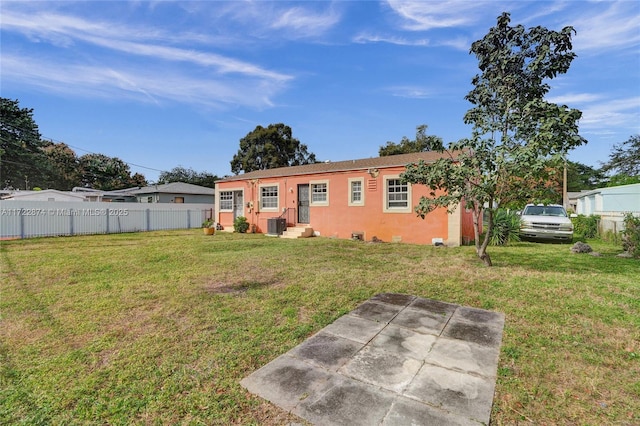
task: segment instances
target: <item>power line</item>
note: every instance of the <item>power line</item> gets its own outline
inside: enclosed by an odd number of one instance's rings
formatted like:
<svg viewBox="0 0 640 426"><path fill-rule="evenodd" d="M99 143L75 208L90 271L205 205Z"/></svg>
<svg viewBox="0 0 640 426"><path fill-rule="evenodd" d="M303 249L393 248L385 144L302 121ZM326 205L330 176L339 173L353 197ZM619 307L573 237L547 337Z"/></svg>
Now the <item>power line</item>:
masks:
<svg viewBox="0 0 640 426"><path fill-rule="evenodd" d="M61 144L61 143L66 145L77 150L82 151L89 154L100 155L105 155L91 151L85 149L50 137L44 136L40 134L40 139L46 141L53 143ZM162 173L167 171L166 170L162 170L126 161L118 157L114 157L120 159L124 163L128 165L148 170ZM3 125L7 125L18 131L33 133L32 129L27 129L16 126L10 123L3 123ZM33 153L37 153L32 150L27 148L25 145L21 147L28 150ZM1 138L6 142L14 142L3 138Z"/></svg>
<svg viewBox="0 0 640 426"><path fill-rule="evenodd" d="M105 155L99 153L93 152L77 146L69 144L65 142L55 140L51 138L42 136L42 138L51 142L56 143L63 143L68 146L75 149L85 152L89 154L100 155ZM137 167L153 171L160 172L164 172L166 171L141 165L130 162L124 161L126 160L121 159L122 162L128 165Z"/></svg>

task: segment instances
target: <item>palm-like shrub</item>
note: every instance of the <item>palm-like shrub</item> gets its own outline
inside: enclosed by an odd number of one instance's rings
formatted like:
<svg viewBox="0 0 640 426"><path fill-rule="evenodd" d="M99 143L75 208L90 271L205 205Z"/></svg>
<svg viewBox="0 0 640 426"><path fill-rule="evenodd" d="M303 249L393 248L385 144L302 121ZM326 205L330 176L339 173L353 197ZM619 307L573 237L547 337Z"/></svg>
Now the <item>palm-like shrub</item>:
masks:
<svg viewBox="0 0 640 426"><path fill-rule="evenodd" d="M510 242L515 242L520 241L520 236L519 234L521 221L519 216L514 212L503 209L498 209L494 217L494 226L488 243L493 246L499 246L506 245Z"/></svg>

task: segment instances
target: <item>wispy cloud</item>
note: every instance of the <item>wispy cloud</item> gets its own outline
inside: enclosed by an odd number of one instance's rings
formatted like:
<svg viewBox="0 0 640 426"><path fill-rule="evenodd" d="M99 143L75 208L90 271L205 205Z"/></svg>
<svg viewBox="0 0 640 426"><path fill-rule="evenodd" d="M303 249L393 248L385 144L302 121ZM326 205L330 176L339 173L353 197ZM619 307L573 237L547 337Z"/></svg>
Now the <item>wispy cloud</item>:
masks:
<svg viewBox="0 0 640 426"><path fill-rule="evenodd" d="M280 81L291 80L291 76L267 70L263 68L247 62L234 59L226 56L179 48L147 44L116 40L110 40L102 38L87 38L86 40L92 42L97 45L133 55L145 56L172 62L188 62L195 65L215 68L220 73L234 73Z"/></svg>
<svg viewBox="0 0 640 426"><path fill-rule="evenodd" d="M340 20L341 16L331 7L321 12L317 12L301 7L294 7L289 9L282 11L277 19L273 20L271 28L278 30L282 29L289 30L300 37L316 36L324 33L329 29L335 26Z"/></svg>
<svg viewBox="0 0 640 426"><path fill-rule="evenodd" d="M405 30L416 31L425 31L438 28L445 28L465 26L469 25L477 20L477 12L485 10L487 6L486 2L478 1L467 1L463 2L459 1L425 1L421 2L409 0L388 0L387 4L403 21L402 26Z"/></svg>
<svg viewBox="0 0 640 426"><path fill-rule="evenodd" d="M568 94L548 97L547 101L558 104L563 104L570 105L580 103L580 104L584 103L593 102L598 100L603 97L600 95L589 93L570 93Z"/></svg>
<svg viewBox="0 0 640 426"><path fill-rule="evenodd" d="M331 2L305 2L292 6L287 2L245 1L235 1L226 3L216 9L211 18L222 25L228 25L234 23L242 27L242 31L259 39L280 40L294 40L318 37L325 34L341 22L342 16L339 4Z"/></svg>
<svg viewBox="0 0 640 426"><path fill-rule="evenodd" d="M525 7L526 12L518 22L526 26L531 25L538 25L541 19L551 16L563 11L569 7L570 2L562 1L546 1L543 3L538 3L541 7L534 8L526 7L526 4L518 3L512 5L516 8L521 5Z"/></svg>
<svg viewBox="0 0 640 426"><path fill-rule="evenodd" d="M101 37L107 39L130 39L134 40L176 43L184 43L197 42L210 44L215 41L212 37L188 32L178 33L165 31L155 27L131 27L114 22L90 20L47 10L31 12L14 10L3 6L3 16L0 24L2 29L21 33L37 41L48 41L55 45L68 46L72 44L74 40L83 40L88 37Z"/></svg>
<svg viewBox="0 0 640 426"><path fill-rule="evenodd" d="M582 130L588 130L616 127L621 128L640 130L640 96L630 97L612 98L610 94L604 93L569 93L560 95L547 97L547 101L566 105L581 110L583 114L580 123Z"/></svg>
<svg viewBox="0 0 640 426"><path fill-rule="evenodd" d="M580 122L581 127L588 129L595 128L607 128L615 127L626 128L633 132L640 133L640 121L638 120L640 113L639 109L640 101L640 96L635 97L603 100L591 104L587 104L582 107L583 117Z"/></svg>
<svg viewBox="0 0 640 426"><path fill-rule="evenodd" d="M33 37L35 36L67 48L76 42L84 42L133 55L152 57L158 60L188 62L198 65L216 68L219 73L235 73L272 79L281 81L290 79L290 76L267 70L249 63L213 53L207 53L195 50L149 43L143 41L157 41L170 39L174 42L184 42L193 40L193 35L182 36L178 35L168 36L163 31L152 28L132 28L100 22L93 22L70 16L45 13L27 16L9 13L4 13L2 27Z"/></svg>
<svg viewBox="0 0 640 426"><path fill-rule="evenodd" d="M412 39L407 37L387 35L372 34L366 32L362 32L353 37L352 42L359 44L376 43L384 43L402 46L423 47L439 47L441 46L450 47L457 50L468 51L471 43L468 38L462 36L432 41L431 39L425 38Z"/></svg>
<svg viewBox="0 0 640 426"><path fill-rule="evenodd" d="M124 97L157 103L164 100L219 106L227 104L263 107L272 104L272 99L293 76L270 70L255 64L210 51L212 47L205 44L201 50L192 48L194 40L207 41L196 33L172 34L154 27L133 27L105 21L96 21L53 12L44 11L28 14L3 8L2 30L22 35L36 41L56 46L59 52L58 60L48 59L32 51L28 52L3 48L2 75L5 82L23 82L49 91L83 96ZM106 50L89 53L83 48L87 45ZM79 49L85 52L81 55L74 54Z"/></svg>
<svg viewBox="0 0 640 426"><path fill-rule="evenodd" d="M619 1L615 2L602 2L598 4L598 8L589 8L587 12L583 12L577 17L572 17L566 25L573 25L577 32L574 38L575 51L590 51L594 52L607 51L611 49L619 49L634 48L633 54L637 55L640 42L640 15L638 11L638 4L634 1Z"/></svg>
<svg viewBox="0 0 640 426"><path fill-rule="evenodd" d="M424 39L410 40L404 37L395 36L391 36L377 35L366 33L360 33L354 37L352 41L355 43L363 44L370 43L383 43L406 46L429 46L430 43L428 39Z"/></svg>
<svg viewBox="0 0 640 426"><path fill-rule="evenodd" d="M139 66L123 67L65 63L50 61L43 58L29 58L8 54L3 56L3 80L38 87L49 92L75 96L120 99L126 98L142 102L162 103L167 101L219 108L242 105L258 108L273 106L272 98L283 89L283 85L257 78L235 79L207 75L201 77L185 74L178 71Z"/></svg>
<svg viewBox="0 0 640 426"><path fill-rule="evenodd" d="M433 97L433 91L429 88L418 86L410 86L392 86L385 89L385 91L396 97L406 98L413 99L425 99Z"/></svg>

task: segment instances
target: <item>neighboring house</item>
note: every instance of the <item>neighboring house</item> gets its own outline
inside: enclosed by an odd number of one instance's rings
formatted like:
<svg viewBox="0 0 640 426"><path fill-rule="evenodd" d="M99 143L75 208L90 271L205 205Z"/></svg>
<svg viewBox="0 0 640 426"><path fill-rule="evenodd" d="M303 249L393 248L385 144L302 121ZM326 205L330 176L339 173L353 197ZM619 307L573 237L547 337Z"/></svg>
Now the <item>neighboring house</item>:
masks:
<svg viewBox="0 0 640 426"><path fill-rule="evenodd" d="M141 188L138 187L128 188L127 189L111 191L103 191L90 188L74 187L71 192L82 194L88 201L97 202L138 202L137 197L132 192Z"/></svg>
<svg viewBox="0 0 640 426"><path fill-rule="evenodd" d="M88 201L84 195L66 191L60 191L52 189L33 191L32 190L16 191L4 196L3 199L8 200L40 201L60 201L81 202Z"/></svg>
<svg viewBox="0 0 640 426"><path fill-rule="evenodd" d="M625 185L620 186L600 188L589 191L584 191L577 196L577 206L576 213L586 215L596 215L605 212L615 212L622 213L629 212L640 213L640 183L635 184Z"/></svg>
<svg viewBox="0 0 640 426"><path fill-rule="evenodd" d="M214 197L215 189L186 183L178 182L172 182L172 183L150 186L131 191L130 193L136 196L139 202L144 203L181 203L214 204Z"/></svg>
<svg viewBox="0 0 640 426"><path fill-rule="evenodd" d="M318 235L348 239L356 237L366 240L376 239L388 242L401 242L421 244L433 244L440 241L447 245L456 246L473 240L472 213L461 207L451 214L442 208L435 210L422 219L415 214L414 207L422 196L428 196L430 191L426 186L401 183L400 176L407 164L423 160L429 164L442 156L434 152L422 152L383 157L335 162L327 162L257 171L216 181L216 220L226 229L233 229L234 218L244 215L258 232L267 232L270 219L282 217L289 226L301 224L308 225Z"/></svg>
<svg viewBox="0 0 640 426"><path fill-rule="evenodd" d="M70 191L62 191L51 189L35 191L28 190L24 191L19 190L9 191L0 195L0 199L16 199L28 201L44 201L95 202L138 202L137 197L129 192L140 188L139 187L114 191L104 191L87 188L75 187Z"/></svg>
<svg viewBox="0 0 640 426"><path fill-rule="evenodd" d="M632 213L636 215L640 215L640 183L634 184L601 188L589 191L584 191L577 196L577 204L576 213L584 215L596 215L600 216L600 230L617 232L623 229L623 218L625 213Z"/></svg>
<svg viewBox="0 0 640 426"><path fill-rule="evenodd" d="M568 211L575 212L577 211L577 197L586 191L577 191L575 192L567 192L567 205L565 206Z"/></svg>

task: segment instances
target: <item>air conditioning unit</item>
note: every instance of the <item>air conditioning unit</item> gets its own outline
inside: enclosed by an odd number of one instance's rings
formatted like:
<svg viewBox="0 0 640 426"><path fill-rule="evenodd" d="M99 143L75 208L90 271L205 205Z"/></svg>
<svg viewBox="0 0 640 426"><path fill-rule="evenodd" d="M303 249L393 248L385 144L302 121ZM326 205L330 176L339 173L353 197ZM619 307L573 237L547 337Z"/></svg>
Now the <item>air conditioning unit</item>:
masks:
<svg viewBox="0 0 640 426"><path fill-rule="evenodd" d="M267 234L272 235L281 235L286 229L286 219L282 218L268 218L267 221Z"/></svg>

